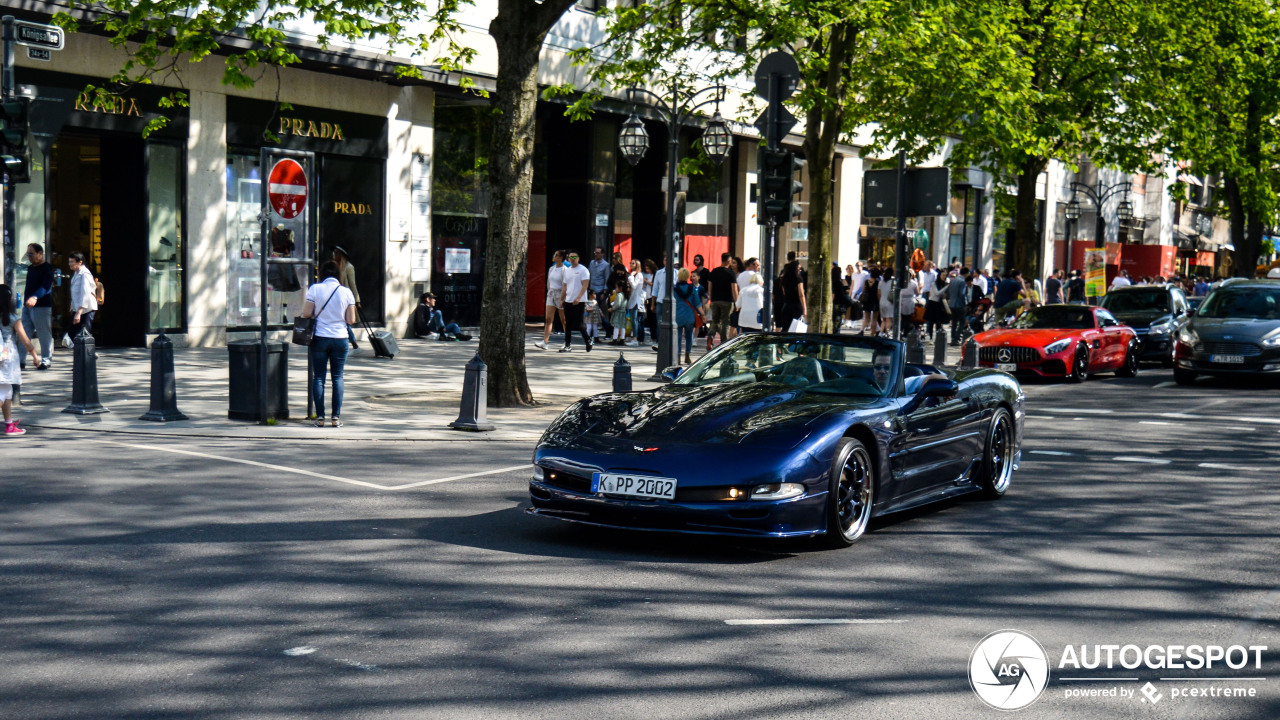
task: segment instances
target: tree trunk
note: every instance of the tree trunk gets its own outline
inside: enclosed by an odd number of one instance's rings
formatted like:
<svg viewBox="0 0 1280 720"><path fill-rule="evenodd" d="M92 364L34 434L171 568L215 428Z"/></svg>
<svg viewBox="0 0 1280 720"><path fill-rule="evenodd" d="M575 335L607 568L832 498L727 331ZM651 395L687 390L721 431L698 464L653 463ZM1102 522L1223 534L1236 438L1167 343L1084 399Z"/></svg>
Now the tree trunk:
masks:
<svg viewBox="0 0 1280 720"><path fill-rule="evenodd" d="M1248 221L1242 192L1239 181L1233 176L1227 176L1224 183L1230 222L1230 233L1231 243L1236 249L1233 255L1233 265L1231 274L1235 276L1241 276L1240 272L1241 260L1243 256L1241 250L1246 244L1246 226ZM1253 263L1248 263L1248 277L1252 277L1254 270Z"/></svg>
<svg viewBox="0 0 1280 720"><path fill-rule="evenodd" d="M1042 239L1037 231L1038 210L1037 201L1037 182L1047 163L1041 158L1028 157L1021 165L1017 179L1017 194L1015 210L1015 237L1013 243L1006 245L1005 268L995 268L996 271L1014 268L1021 269L1029 285L1035 277L1040 277L1039 258L1041 253Z"/></svg>
<svg viewBox="0 0 1280 720"><path fill-rule="evenodd" d="M488 368L487 401L493 407L531 406L533 397L528 383L525 356L525 320L528 231L532 186L538 63L542 43L550 27L571 4L573 0L547 0L539 5L519 0L500 0L497 13L488 29L496 44L498 61L489 175L488 231L478 353Z"/></svg>
<svg viewBox="0 0 1280 720"><path fill-rule="evenodd" d="M845 63L856 35L846 22L833 26L828 39L829 61L828 68L821 79L825 87L827 102L817 102L807 114L804 147L808 168L809 194L808 247L807 320L810 332L829 333L838 328L838 321L834 318L832 279L830 269L834 254L833 213L835 185L833 181L836 143L844 122L845 92Z"/></svg>
<svg viewBox="0 0 1280 720"><path fill-rule="evenodd" d="M1251 90L1247 101L1245 123L1245 159L1254 174L1253 186L1247 187L1237 187L1242 213L1241 231L1238 236L1235 231L1236 221L1233 215L1232 224L1234 253L1233 257L1232 276L1251 278L1256 274L1257 261L1260 255L1263 232L1263 224L1258 205L1257 178L1266 176L1271 169L1263 166L1261 148L1262 118L1255 90Z"/></svg>

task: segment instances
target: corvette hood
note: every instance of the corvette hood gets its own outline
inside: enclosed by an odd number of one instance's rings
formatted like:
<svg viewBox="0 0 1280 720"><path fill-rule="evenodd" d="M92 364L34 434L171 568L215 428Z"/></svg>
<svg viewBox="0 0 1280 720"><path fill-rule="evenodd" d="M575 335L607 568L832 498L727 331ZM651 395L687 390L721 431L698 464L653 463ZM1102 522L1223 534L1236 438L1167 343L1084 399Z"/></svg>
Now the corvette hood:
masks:
<svg viewBox="0 0 1280 720"><path fill-rule="evenodd" d="M742 383L693 386L670 385L651 392L608 394L586 398L567 409L547 430L543 442L579 438L579 442L595 439L608 446L622 442L629 444L713 443L794 444L807 435L809 424L831 411L861 405L869 406L884 402L879 399L816 394L775 383Z"/></svg>
<svg viewBox="0 0 1280 720"><path fill-rule="evenodd" d="M1010 346L1042 348L1059 339L1078 336L1082 331L1065 329L1023 329L1002 328L986 331L976 336L975 341L982 347L997 346Z"/></svg>

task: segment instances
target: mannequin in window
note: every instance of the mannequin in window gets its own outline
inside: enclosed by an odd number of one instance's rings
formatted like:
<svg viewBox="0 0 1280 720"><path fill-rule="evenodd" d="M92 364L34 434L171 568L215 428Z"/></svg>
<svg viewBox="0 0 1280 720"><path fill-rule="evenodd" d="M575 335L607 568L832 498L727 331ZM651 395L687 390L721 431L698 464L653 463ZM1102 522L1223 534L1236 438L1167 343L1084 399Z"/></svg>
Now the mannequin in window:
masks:
<svg viewBox="0 0 1280 720"><path fill-rule="evenodd" d="M281 292L295 292L302 289L297 277L295 266L269 264L268 269L268 285L274 290ZM295 248L294 231L280 224L270 230L271 252L271 257L292 257Z"/></svg>

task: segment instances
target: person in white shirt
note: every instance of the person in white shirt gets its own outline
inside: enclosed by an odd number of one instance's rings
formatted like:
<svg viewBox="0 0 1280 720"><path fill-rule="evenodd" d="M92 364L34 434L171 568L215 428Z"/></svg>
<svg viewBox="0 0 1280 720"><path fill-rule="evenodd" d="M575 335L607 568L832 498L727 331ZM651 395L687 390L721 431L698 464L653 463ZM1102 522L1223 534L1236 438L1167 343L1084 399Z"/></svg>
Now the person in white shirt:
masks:
<svg viewBox="0 0 1280 720"><path fill-rule="evenodd" d="M326 366L328 365L332 380L332 427L342 427L341 415L344 387L343 374L348 351L348 329L356 320L355 298L351 291L339 282L341 271L337 262L328 261L321 268L321 281L308 288L302 314L304 318L315 318L315 331L309 348L310 362L314 374L310 379L310 387L316 410L315 426L323 428L325 415L324 394Z"/></svg>
<svg viewBox="0 0 1280 720"><path fill-rule="evenodd" d="M82 331L92 335L92 323L98 307L96 298L97 284L92 274L85 265L83 252L72 252L68 258L68 265L72 274L71 283L71 307L74 313L73 318L72 337L78 336Z"/></svg>
<svg viewBox="0 0 1280 720"><path fill-rule="evenodd" d="M989 294L989 271L983 269L974 277L974 284L979 288L981 295L985 297Z"/></svg>
<svg viewBox="0 0 1280 720"><path fill-rule="evenodd" d="M923 292L933 287L938 274L936 267L932 261L927 261L918 275L918 286Z"/></svg>
<svg viewBox="0 0 1280 720"><path fill-rule="evenodd" d="M854 272L851 276L850 287L850 297L855 300L859 300L866 281L870 274L863 267L862 261L856 261L854 268Z"/></svg>
<svg viewBox="0 0 1280 720"><path fill-rule="evenodd" d="M760 332L762 325L760 319L761 310L763 306L763 277L757 272L750 272L746 287L740 290L737 301L740 309L738 317L738 327L741 333Z"/></svg>
<svg viewBox="0 0 1280 720"><path fill-rule="evenodd" d="M630 346L637 346L645 342L644 326L643 322L645 302L647 297L647 284L645 279L641 262L637 259L633 259L631 263L631 272L629 276L629 282L632 290L628 302L627 310L632 329L633 339L626 343Z"/></svg>
<svg viewBox="0 0 1280 720"><path fill-rule="evenodd" d="M916 299L919 292L919 287L914 277L914 273L911 269L907 268L899 299L899 311L901 315L903 331L911 327L915 311Z"/></svg>
<svg viewBox="0 0 1280 720"><path fill-rule="evenodd" d="M1116 288L1129 286L1132 284L1128 276L1128 272L1122 269L1118 275L1114 278L1110 287L1111 290L1115 290Z"/></svg>
<svg viewBox="0 0 1280 720"><path fill-rule="evenodd" d="M563 292L563 309L565 320L565 343L559 352L570 352L573 331L581 332L587 352L592 350L593 340L586 331L584 323L585 302L590 280L590 273L587 267L579 263L579 254L571 250L568 256L570 267L564 269Z"/></svg>
<svg viewBox="0 0 1280 720"><path fill-rule="evenodd" d="M546 294L544 333L542 340L533 344L539 349L545 350L550 338L555 317L558 313L562 326L567 329L563 304L565 276L564 257L562 252L556 251L552 258L552 264L547 272L546 279L547 296Z"/></svg>
<svg viewBox="0 0 1280 720"><path fill-rule="evenodd" d="M736 281L738 288L739 294L747 288L751 281L751 277L759 272L760 264L757 258L753 257L747 260L744 264L744 270L736 276Z"/></svg>

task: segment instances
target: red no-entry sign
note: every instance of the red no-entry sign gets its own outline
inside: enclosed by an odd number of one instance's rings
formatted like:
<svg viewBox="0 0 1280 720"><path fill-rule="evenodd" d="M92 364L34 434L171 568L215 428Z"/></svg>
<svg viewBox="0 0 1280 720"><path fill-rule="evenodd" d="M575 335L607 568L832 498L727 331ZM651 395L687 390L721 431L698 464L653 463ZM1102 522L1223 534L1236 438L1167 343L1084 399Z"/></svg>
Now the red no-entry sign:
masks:
<svg viewBox="0 0 1280 720"><path fill-rule="evenodd" d="M272 168L268 178L268 196L271 206L278 215L285 219L292 219L301 214L306 204L308 192L308 183L305 171L299 163L294 160L286 158L278 161Z"/></svg>

